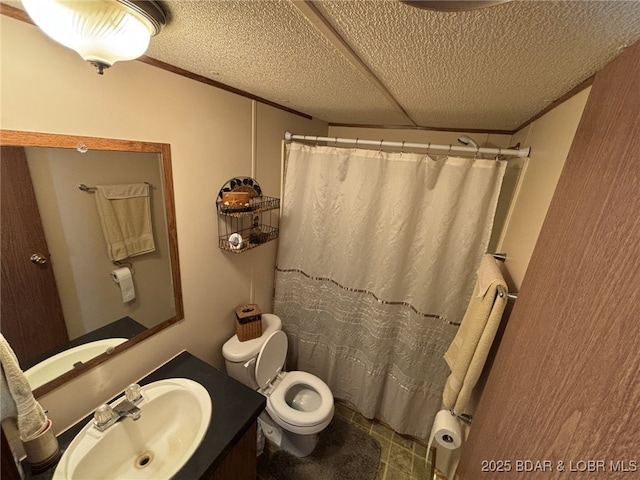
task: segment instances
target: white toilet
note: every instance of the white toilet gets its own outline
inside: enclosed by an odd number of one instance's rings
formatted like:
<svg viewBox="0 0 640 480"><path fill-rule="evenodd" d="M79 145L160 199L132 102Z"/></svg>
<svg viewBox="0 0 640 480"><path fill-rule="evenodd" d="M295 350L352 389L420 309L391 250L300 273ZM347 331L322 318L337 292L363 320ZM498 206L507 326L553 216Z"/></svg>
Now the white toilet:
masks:
<svg viewBox="0 0 640 480"><path fill-rule="evenodd" d="M286 334L281 330L282 324L280 318L273 314L262 314L263 334L258 338L242 342L235 335L224 344L222 349L225 360L227 373L233 378L267 396L266 413L260 414L259 421L266 438L282 449L298 457L309 456L318 442L318 434L332 421L334 410L334 399L329 387L319 378L309 373L299 371L283 372L288 346Z"/></svg>

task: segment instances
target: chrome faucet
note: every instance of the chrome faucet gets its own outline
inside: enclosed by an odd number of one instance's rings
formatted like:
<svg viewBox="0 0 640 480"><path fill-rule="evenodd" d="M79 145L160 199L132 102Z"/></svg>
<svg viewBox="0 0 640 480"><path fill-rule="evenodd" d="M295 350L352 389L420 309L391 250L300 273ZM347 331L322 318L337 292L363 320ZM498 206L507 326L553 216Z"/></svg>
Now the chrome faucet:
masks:
<svg viewBox="0 0 640 480"><path fill-rule="evenodd" d="M125 417L131 417L134 421L139 419L141 415L141 410L128 400L123 400L114 408L114 412L118 414L120 418Z"/></svg>
<svg viewBox="0 0 640 480"><path fill-rule="evenodd" d="M141 417L141 410L136 406L143 398L140 391L140 386L136 384L131 384L125 391L125 399L122 399L115 407L105 404L99 407L94 414L94 427L102 432L119 421L121 418L130 417L135 421Z"/></svg>

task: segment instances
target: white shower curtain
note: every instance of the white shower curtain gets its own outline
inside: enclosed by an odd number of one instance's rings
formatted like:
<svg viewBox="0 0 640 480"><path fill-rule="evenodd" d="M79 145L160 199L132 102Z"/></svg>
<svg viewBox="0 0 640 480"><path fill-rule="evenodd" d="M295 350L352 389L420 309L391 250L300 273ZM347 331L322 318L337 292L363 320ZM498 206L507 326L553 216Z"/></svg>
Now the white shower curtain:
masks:
<svg viewBox="0 0 640 480"><path fill-rule="evenodd" d="M324 379L336 397L351 402L368 418L379 418L398 432L427 439L434 417L441 405L443 388L449 371L442 357L453 338L473 289L475 271L487 246L506 162L452 157L435 159L425 155L306 145L293 143L288 145L276 277L274 312L281 317L291 345L290 367L308 371Z"/></svg>

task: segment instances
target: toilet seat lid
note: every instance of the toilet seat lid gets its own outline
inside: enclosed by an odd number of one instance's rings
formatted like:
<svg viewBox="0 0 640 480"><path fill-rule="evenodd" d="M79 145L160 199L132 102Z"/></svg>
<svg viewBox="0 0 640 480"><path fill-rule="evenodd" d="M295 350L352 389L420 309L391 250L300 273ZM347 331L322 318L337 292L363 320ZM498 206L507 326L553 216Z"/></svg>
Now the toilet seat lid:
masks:
<svg viewBox="0 0 640 480"><path fill-rule="evenodd" d="M271 334L267 339L261 349L256 362L255 377L258 385L262 391L269 385L282 369L284 365L288 348L287 336L283 331L279 330Z"/></svg>

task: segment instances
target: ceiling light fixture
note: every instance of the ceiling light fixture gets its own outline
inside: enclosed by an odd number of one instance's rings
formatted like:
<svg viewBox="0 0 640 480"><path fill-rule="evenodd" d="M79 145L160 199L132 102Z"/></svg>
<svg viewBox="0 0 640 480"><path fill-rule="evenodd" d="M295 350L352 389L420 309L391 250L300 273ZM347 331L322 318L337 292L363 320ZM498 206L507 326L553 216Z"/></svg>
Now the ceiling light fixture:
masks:
<svg viewBox="0 0 640 480"><path fill-rule="evenodd" d="M493 6L508 2L512 0L486 0L472 0L468 1L460 0L400 0L401 2L418 8L439 11L453 12L479 9Z"/></svg>
<svg viewBox="0 0 640 480"><path fill-rule="evenodd" d="M143 55L149 46L150 38L158 33L167 20L166 12L157 1L111 0L22 0L23 6L36 25L55 41L78 52L82 58L95 66L98 74L102 75L104 70L118 61L132 60Z"/></svg>

